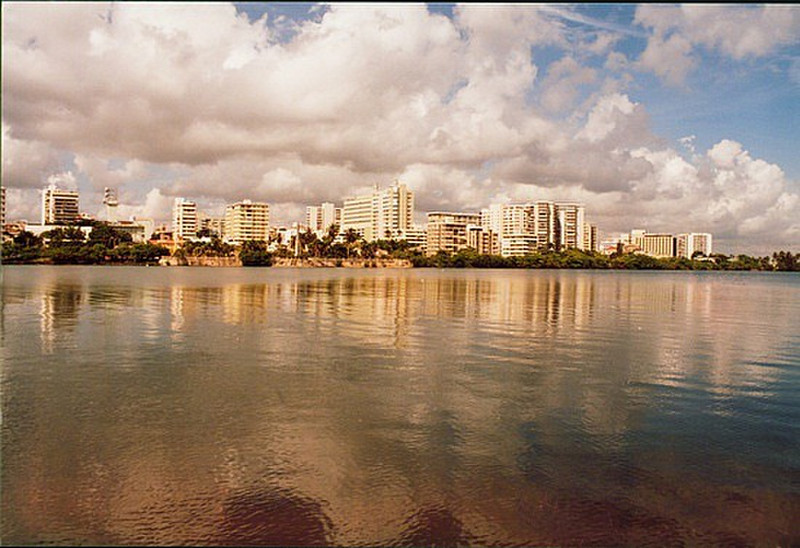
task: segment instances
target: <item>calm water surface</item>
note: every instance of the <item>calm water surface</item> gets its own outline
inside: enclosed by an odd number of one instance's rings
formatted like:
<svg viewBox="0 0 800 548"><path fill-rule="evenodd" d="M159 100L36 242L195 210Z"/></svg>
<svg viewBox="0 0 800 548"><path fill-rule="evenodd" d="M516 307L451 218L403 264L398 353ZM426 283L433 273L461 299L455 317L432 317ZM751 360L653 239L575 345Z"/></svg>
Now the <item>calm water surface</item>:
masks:
<svg viewBox="0 0 800 548"><path fill-rule="evenodd" d="M800 274L545 271L31 267L3 268L0 342L2 413L2 542L43 544L560 545L798 545L800 536Z"/></svg>

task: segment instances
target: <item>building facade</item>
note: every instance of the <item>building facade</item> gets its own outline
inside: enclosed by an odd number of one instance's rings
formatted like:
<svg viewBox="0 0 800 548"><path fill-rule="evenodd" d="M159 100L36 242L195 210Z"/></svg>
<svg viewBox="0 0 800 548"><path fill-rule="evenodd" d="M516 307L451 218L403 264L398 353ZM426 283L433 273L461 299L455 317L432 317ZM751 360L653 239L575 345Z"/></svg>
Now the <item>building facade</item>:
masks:
<svg viewBox="0 0 800 548"><path fill-rule="evenodd" d="M198 230L198 215L196 203L181 197L174 200L173 209L172 225L173 237L176 240L182 240L195 237Z"/></svg>
<svg viewBox="0 0 800 548"><path fill-rule="evenodd" d="M584 237L585 209L583 205L571 203L556 203L554 209L556 216L556 230L557 234L555 239L557 249L561 250L571 248L584 249Z"/></svg>
<svg viewBox="0 0 800 548"><path fill-rule="evenodd" d="M335 224L341 226L342 208L337 208L333 203L325 202L318 206L308 206L306 209L306 226L319 237L323 237L329 230L331 226Z"/></svg>
<svg viewBox="0 0 800 548"><path fill-rule="evenodd" d="M244 200L226 207L224 231L226 241L237 245L249 240L268 241L269 235L269 205L265 203L255 202Z"/></svg>
<svg viewBox="0 0 800 548"><path fill-rule="evenodd" d="M713 253L712 244L712 235L709 233L685 233L677 235L676 240L676 256L683 257L691 259L694 254L698 252L705 256L709 256Z"/></svg>
<svg viewBox="0 0 800 548"><path fill-rule="evenodd" d="M658 258L667 258L675 256L675 239L672 234L660 233L645 233L639 240L641 243L641 249L642 253Z"/></svg>
<svg viewBox="0 0 800 548"><path fill-rule="evenodd" d="M426 235L426 255L431 256L436 255L440 250L449 253L454 253L469 246L468 233L468 225L480 226L481 215L477 213L432 212L427 215L428 221Z"/></svg>
<svg viewBox="0 0 800 548"><path fill-rule="evenodd" d="M51 184L44 189L42 197L42 225L53 225L68 224L76 221L80 218L79 209L79 193L76 191L60 189Z"/></svg>
<svg viewBox="0 0 800 548"><path fill-rule="evenodd" d="M396 181L390 188L381 191L376 184L371 193L345 199L343 205L341 213L341 231L354 230L368 242L384 239L402 239L407 231L413 229L414 195L405 184Z"/></svg>

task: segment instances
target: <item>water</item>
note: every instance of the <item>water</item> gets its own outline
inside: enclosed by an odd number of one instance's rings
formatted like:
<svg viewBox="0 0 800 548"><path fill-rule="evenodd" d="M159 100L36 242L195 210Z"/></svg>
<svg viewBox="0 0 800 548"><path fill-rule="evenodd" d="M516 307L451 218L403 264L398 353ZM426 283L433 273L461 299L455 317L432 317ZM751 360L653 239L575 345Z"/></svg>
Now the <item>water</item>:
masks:
<svg viewBox="0 0 800 548"><path fill-rule="evenodd" d="M2 359L2 540L3 544L554 545L797 545L800 541L800 278L797 274L546 271L32 267L3 268L0 355Z"/></svg>

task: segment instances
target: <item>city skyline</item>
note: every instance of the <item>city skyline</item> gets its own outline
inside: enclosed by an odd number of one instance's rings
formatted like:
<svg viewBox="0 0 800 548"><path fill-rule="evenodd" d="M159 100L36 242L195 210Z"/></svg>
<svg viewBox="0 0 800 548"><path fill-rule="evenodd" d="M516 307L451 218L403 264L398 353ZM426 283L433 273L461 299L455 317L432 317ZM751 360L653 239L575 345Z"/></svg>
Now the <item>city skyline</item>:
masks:
<svg viewBox="0 0 800 548"><path fill-rule="evenodd" d="M766 252L798 245L800 226L794 215L800 205L797 113L800 84L800 11L796 6L434 5L201 4L194 5L4 3L3 8L3 176L8 220L38 218L41 189L49 183L80 190L83 210L101 217L104 187L117 189L119 219L134 215L169 221L175 197L187 196L202 211L222 215L226 204L248 199L269 202L274 225L305 221L306 206L366 194L374 184L400 179L414 192L419 224L430 211L478 211L495 203L525 203L543 200L585 203L604 235L638 228L675 232L680 225L714 234L714 247L727 252Z"/></svg>

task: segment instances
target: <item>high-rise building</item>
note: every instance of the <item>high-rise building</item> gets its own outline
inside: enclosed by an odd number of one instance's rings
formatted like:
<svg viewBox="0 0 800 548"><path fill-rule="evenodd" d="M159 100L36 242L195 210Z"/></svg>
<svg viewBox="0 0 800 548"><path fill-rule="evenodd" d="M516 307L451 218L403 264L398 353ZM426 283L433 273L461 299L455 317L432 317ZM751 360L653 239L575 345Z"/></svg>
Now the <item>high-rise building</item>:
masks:
<svg viewBox="0 0 800 548"><path fill-rule="evenodd" d="M598 234L596 225L586 222L584 223L583 238L583 245L582 250L585 251L597 252L599 248Z"/></svg>
<svg viewBox="0 0 800 548"><path fill-rule="evenodd" d="M252 240L263 241L268 241L269 233L269 205L265 203L255 202L244 200L240 202L226 206L225 223L224 228L226 241L237 244Z"/></svg>
<svg viewBox="0 0 800 548"><path fill-rule="evenodd" d="M118 199L116 190L105 186L104 191L103 203L106 207L106 219L109 223L113 223L117 221L117 215Z"/></svg>
<svg viewBox="0 0 800 548"><path fill-rule="evenodd" d="M404 183L397 182L389 188L381 191L375 184L372 193L345 199L341 214L341 231L345 232L350 229L357 231L366 241L373 241L381 239L401 239L405 232L413 228L414 194Z"/></svg>
<svg viewBox="0 0 800 548"><path fill-rule="evenodd" d="M306 226L320 237L324 236L329 230L331 226L335 224L341 226L342 208L336 208L334 204L329 202L325 202L318 206L308 206L306 209Z"/></svg>
<svg viewBox="0 0 800 548"><path fill-rule="evenodd" d="M557 236L556 241L558 249L576 248L582 250L584 245L584 223L585 209L583 205L571 203L556 203L554 208L556 215L556 230Z"/></svg>
<svg viewBox="0 0 800 548"><path fill-rule="evenodd" d="M53 183L44 189L42 197L42 224L47 225L64 224L74 222L80 218L79 209L79 194L77 191L58 189Z"/></svg>
<svg viewBox="0 0 800 548"><path fill-rule="evenodd" d="M0 229L1 231L3 226L6 222L6 190L5 186L0 186Z"/></svg>
<svg viewBox="0 0 800 548"><path fill-rule="evenodd" d="M492 204L489 208L481 210L481 225L496 232L498 240L498 252L506 256L524 255L539 250L555 248L557 243L555 203L547 201L539 201L534 203L516 204Z"/></svg>
<svg viewBox="0 0 800 548"><path fill-rule="evenodd" d="M173 222L172 226L173 234L173 238L177 240L181 239L194 238L198 229L198 216L196 203L181 197L174 200L173 211Z"/></svg>
<svg viewBox="0 0 800 548"><path fill-rule="evenodd" d="M676 240L676 256L690 258L697 252L699 252L706 256L712 255L712 235L708 233L685 233L677 235Z"/></svg>
<svg viewBox="0 0 800 548"><path fill-rule="evenodd" d="M497 235L492 230L479 225L470 224L466 226L466 246L473 249L480 254L497 254L499 247Z"/></svg>
<svg viewBox="0 0 800 548"><path fill-rule="evenodd" d="M539 201L534 204L533 222L534 229L537 239L537 244L538 248L543 250L556 248L556 222L555 203L548 201Z"/></svg>
<svg viewBox="0 0 800 548"><path fill-rule="evenodd" d="M481 215L477 213L465 213L431 212L428 216L426 247L426 254L431 257L441 251L452 253L469 247L468 234L468 225L480 226Z"/></svg>

